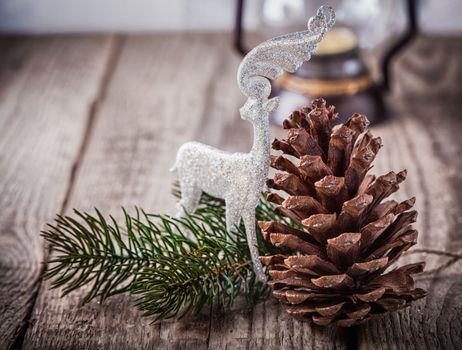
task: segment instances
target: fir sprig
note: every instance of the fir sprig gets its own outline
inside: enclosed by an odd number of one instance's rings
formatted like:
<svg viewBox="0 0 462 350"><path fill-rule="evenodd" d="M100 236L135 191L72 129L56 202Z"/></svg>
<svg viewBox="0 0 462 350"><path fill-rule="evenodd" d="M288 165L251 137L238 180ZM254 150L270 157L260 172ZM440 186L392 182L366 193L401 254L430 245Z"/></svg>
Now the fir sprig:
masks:
<svg viewBox="0 0 462 350"><path fill-rule="evenodd" d="M231 236L226 230L224 201L204 193L198 210L181 218L149 214L138 208L134 216L124 210L124 223L119 223L111 216L105 217L96 209L94 215L74 210L74 216L58 216L54 224L49 226L43 234L53 252L45 277L52 280L52 288L62 287L64 295L85 286L86 294L81 302L85 303L95 298L105 299L116 294L129 293L137 297L136 305L147 315L153 316L154 320L176 316L187 312L198 313L206 303L225 309L231 306L240 293L251 303L268 294L266 286L256 281L243 227L238 227ZM270 220L276 218L272 205L262 201L257 209L257 220ZM264 243L260 236L259 248L262 253L274 253L274 247Z"/></svg>

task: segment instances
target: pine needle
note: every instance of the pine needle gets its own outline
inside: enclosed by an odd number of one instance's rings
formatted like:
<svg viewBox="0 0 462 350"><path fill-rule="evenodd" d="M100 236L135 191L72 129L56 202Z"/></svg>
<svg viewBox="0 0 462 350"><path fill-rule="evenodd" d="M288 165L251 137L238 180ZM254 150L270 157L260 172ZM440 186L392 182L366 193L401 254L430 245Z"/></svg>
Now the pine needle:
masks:
<svg viewBox="0 0 462 350"><path fill-rule="evenodd" d="M72 216L57 216L56 221L41 233L53 252L44 277L52 280L52 288L62 288L63 295L84 287L85 293L82 304L97 298L103 301L116 294L127 293L136 296L136 304L144 314L156 320L198 312L207 304L224 309L231 307L238 295L244 295L249 303L254 303L268 295L268 287L256 280L242 224L231 236L226 230L224 201L204 193L198 210L179 219L164 215L152 215L137 207L133 216L123 209L124 221L118 222L111 216L105 217L98 209L92 214L75 210ZM261 202L257 209L257 220L271 220L277 218L271 203ZM259 249L262 254L274 254L276 248L267 244L259 237ZM179 196L178 190L174 187L174 194Z"/></svg>

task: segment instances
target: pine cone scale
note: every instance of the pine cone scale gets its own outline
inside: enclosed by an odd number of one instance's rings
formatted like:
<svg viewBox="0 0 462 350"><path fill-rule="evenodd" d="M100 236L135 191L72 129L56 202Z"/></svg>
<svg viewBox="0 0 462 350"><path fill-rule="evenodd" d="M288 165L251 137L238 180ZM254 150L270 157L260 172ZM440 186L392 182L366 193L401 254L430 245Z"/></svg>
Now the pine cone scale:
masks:
<svg viewBox="0 0 462 350"><path fill-rule="evenodd" d="M354 262L358 260L360 252L360 245L362 237L362 233L351 233L347 232L340 235L334 238L327 240L327 254L329 258L335 265L340 267L343 269L346 267L351 266Z"/></svg>

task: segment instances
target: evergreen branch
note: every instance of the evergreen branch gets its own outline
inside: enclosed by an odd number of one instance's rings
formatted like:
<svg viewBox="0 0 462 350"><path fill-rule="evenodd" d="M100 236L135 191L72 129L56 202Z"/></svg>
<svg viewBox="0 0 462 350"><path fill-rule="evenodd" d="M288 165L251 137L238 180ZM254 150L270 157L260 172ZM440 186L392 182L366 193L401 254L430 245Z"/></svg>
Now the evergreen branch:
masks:
<svg viewBox="0 0 462 350"><path fill-rule="evenodd" d="M158 319L171 317L188 312L196 313L207 303L223 308L229 308L240 293L251 303L268 294L267 286L256 281L253 271L243 225L237 228L232 236L226 230L224 202L217 198L204 194L196 212L177 219L168 216L148 214L137 208L134 217L123 210L124 222L119 224L112 216L105 218L96 208L94 215L74 210L74 216L58 216L54 224L49 226L42 234L54 252L45 277L52 280L52 288L63 287L63 295L86 286L86 294L81 302L86 303L95 298L102 300L119 293L129 293L137 296L137 306L147 315ZM257 220L270 220L276 218L271 204L262 202L256 210ZM263 254L274 253L276 248L267 244L259 237L259 249Z"/></svg>

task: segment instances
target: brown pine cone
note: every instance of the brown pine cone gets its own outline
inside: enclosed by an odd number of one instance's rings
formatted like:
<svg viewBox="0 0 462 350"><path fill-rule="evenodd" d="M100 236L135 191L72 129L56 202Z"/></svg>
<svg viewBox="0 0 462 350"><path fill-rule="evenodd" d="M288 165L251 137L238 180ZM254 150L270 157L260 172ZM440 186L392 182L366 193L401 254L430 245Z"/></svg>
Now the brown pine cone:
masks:
<svg viewBox="0 0 462 350"><path fill-rule="evenodd" d="M384 199L396 191L406 176L406 170L396 173L392 171L381 176L366 175L381 146L381 139L373 137L367 129L370 121L363 115L355 114L344 124L331 127L332 121L338 118L333 106L326 106L324 99L317 99L312 104L312 108L305 108L295 112L282 124L289 132L286 140L274 140L272 148L281 151L285 155L271 156L271 166L281 172L267 181L268 187L285 192L284 196L270 192L266 199L277 204L276 212L290 219L291 225L279 221L259 222L264 238L274 244L285 248L288 253L261 257L262 263L267 266L272 280L268 282L273 290L273 295L287 306L287 312L297 318L310 319L319 326L334 323L341 326L349 326L359 324L379 315L407 307L414 300L424 297L427 291L415 287L411 275L423 271L424 263L411 264L397 268L389 269L404 252L416 243L418 232L411 227L417 216L416 211L410 211L416 198L400 202Z"/></svg>

